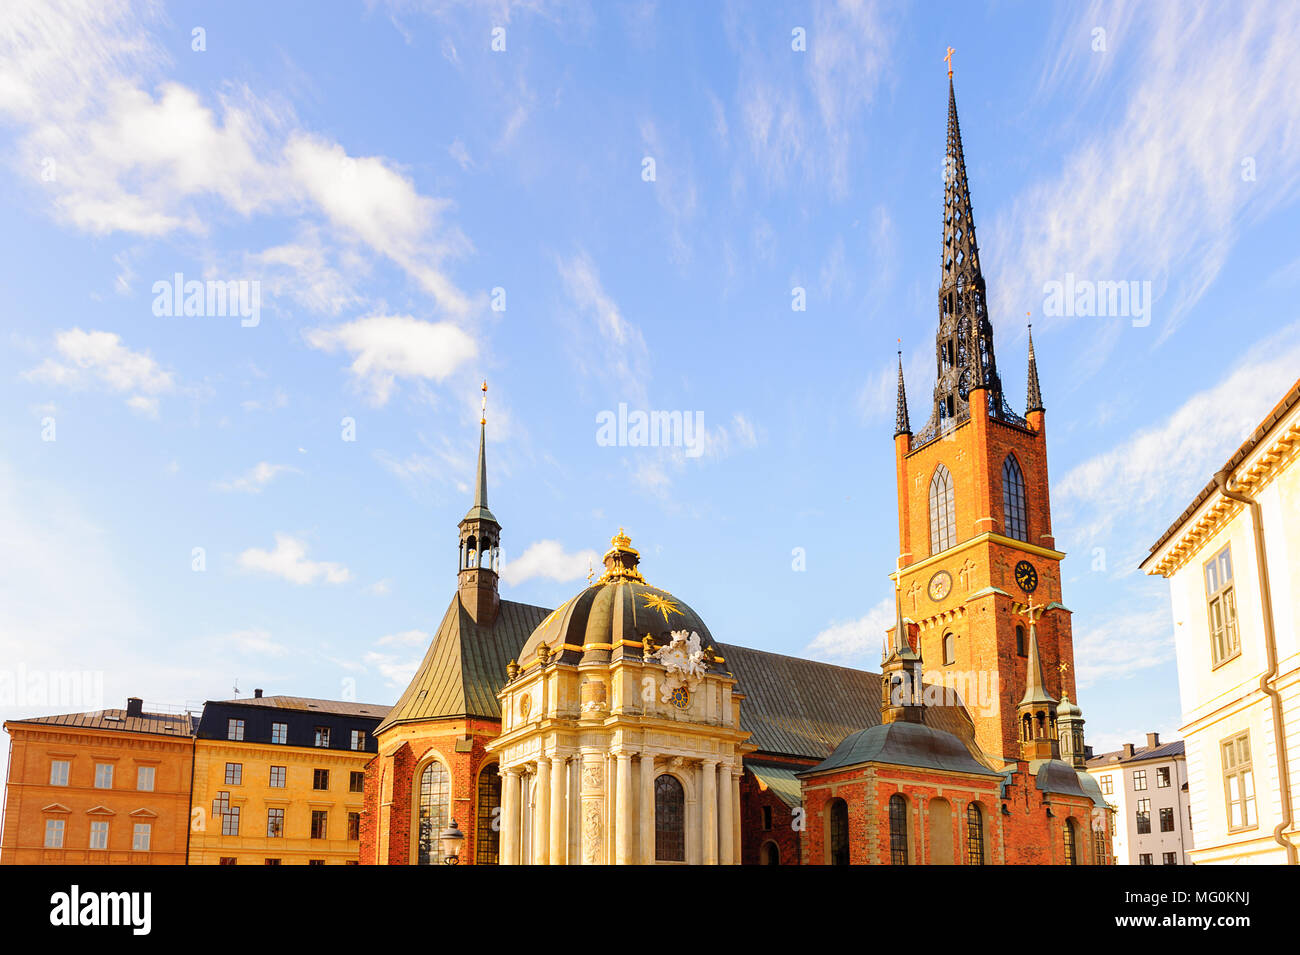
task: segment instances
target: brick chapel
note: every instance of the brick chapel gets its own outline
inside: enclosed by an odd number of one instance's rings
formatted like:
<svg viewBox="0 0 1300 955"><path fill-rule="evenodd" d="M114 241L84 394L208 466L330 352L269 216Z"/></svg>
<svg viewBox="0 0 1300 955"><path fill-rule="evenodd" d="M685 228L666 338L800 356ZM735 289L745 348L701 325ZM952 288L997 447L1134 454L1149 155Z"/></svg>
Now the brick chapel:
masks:
<svg viewBox="0 0 1300 955"><path fill-rule="evenodd" d="M460 861L471 864L1110 864L1110 819L1098 786L1085 770L1084 724L1074 681L1070 612L1062 602L1059 552L1051 530L1045 414L1031 337L1025 416L1011 409L998 372L950 72L935 388L928 422L912 432L900 359L895 443L900 551L893 579L896 622L886 635L879 674L723 643L682 599L646 581L637 551L622 530L612 538L601 577L554 610L502 599L498 588L501 524L489 507L483 414L474 502L459 525L456 589L414 679L375 731L378 753L366 769L361 831L362 864L411 865L443 862L438 835L454 819L466 837Z"/></svg>

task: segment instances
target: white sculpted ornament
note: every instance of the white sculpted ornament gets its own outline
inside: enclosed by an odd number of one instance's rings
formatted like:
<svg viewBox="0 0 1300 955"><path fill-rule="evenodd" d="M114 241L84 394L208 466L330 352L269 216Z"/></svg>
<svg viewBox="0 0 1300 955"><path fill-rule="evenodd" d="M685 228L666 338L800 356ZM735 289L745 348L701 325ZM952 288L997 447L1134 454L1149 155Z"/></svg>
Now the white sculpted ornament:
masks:
<svg viewBox="0 0 1300 955"><path fill-rule="evenodd" d="M674 691L681 686L691 690L704 678L707 669L706 654L702 647L698 632L672 631L670 641L652 655L667 669L661 693L661 702L670 702Z"/></svg>

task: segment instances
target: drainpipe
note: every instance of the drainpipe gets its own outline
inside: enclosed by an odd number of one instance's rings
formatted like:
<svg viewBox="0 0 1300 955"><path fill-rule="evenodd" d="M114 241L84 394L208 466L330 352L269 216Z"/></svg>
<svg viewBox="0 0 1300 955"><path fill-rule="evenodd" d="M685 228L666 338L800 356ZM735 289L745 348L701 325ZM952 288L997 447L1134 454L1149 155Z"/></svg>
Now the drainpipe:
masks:
<svg viewBox="0 0 1300 955"><path fill-rule="evenodd" d="M1273 683L1278 673L1278 660L1275 636L1274 620L1261 506L1255 498L1229 489L1231 474L1226 469L1215 474L1214 479L1220 493L1226 498L1248 506L1251 512L1268 668L1260 677L1259 690L1269 697L1271 703L1281 802L1281 820L1273 831L1273 840L1286 850L1288 866L1300 864L1296 846L1283 835L1293 824L1291 792L1281 698Z"/></svg>

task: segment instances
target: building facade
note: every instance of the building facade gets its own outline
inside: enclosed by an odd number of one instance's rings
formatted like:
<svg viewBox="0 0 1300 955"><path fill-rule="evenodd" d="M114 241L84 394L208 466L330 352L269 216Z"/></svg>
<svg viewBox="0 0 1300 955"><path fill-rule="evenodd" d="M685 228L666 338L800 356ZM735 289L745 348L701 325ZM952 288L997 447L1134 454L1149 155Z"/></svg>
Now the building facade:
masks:
<svg viewBox="0 0 1300 955"><path fill-rule="evenodd" d="M1295 768L1300 761L1300 509L1300 385L1298 381L1152 548L1141 569L1169 580L1195 845L1189 854L1194 863L1300 863L1300 799L1296 792Z"/></svg>
<svg viewBox="0 0 1300 955"><path fill-rule="evenodd" d="M387 710L386 706L281 696L263 697L258 689L255 698L205 703L195 742L189 865L358 864L365 768L376 752L373 732Z"/></svg>
<svg viewBox="0 0 1300 955"><path fill-rule="evenodd" d="M1096 779L1103 795L1114 810L1113 849L1117 864L1144 865L1185 865L1191 863L1190 852L1193 846L1191 807L1184 744L1181 740L1162 744L1157 733L1148 733L1145 748L1126 743L1122 749L1090 757L1087 761L1087 769Z"/></svg>
<svg viewBox="0 0 1300 955"><path fill-rule="evenodd" d="M190 777L194 748L194 725L190 714L146 711L140 698L131 698L124 709L7 721L3 727L10 737L9 776L5 792L4 830L0 843L0 864L94 864L129 865L184 864L190 803Z"/></svg>

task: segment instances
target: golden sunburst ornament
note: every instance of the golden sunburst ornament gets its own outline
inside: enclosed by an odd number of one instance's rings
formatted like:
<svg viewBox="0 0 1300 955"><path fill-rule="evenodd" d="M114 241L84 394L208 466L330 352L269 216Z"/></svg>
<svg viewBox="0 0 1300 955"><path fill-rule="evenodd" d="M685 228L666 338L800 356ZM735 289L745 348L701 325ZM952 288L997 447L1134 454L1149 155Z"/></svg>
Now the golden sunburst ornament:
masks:
<svg viewBox="0 0 1300 955"><path fill-rule="evenodd" d="M641 595L645 600L644 608L660 612L663 616L666 624L670 613L682 615L682 611L671 601L656 594L645 593Z"/></svg>

